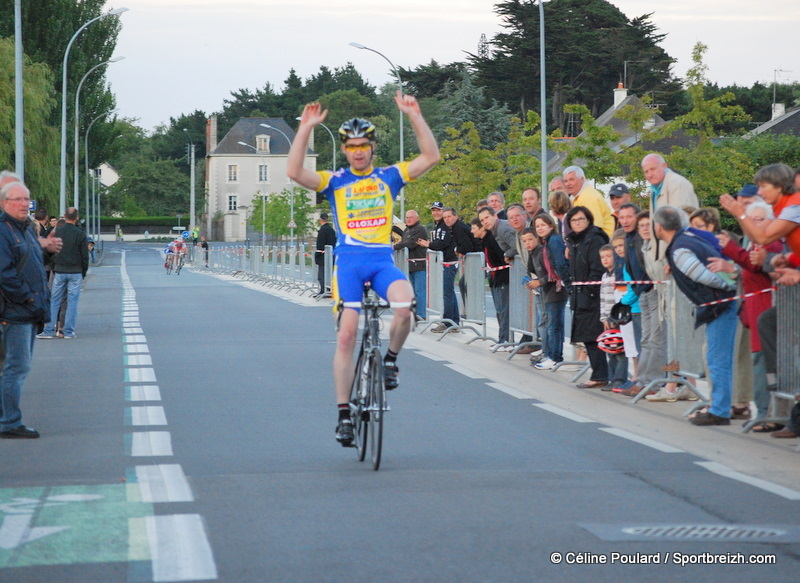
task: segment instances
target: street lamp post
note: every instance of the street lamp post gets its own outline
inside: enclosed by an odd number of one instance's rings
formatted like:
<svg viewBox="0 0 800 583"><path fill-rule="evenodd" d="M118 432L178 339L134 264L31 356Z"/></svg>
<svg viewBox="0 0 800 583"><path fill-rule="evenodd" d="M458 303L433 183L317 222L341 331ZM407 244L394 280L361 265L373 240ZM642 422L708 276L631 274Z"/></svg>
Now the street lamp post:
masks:
<svg viewBox="0 0 800 583"><path fill-rule="evenodd" d="M23 96L23 58L22 35L22 19L21 0L15 0L14 4L15 22L15 172L20 178L24 183L24 119Z"/></svg>
<svg viewBox="0 0 800 583"><path fill-rule="evenodd" d="M323 127L329 134L331 138L332 142L332 171L335 172L337 167L336 164L336 148L337 144L333 133L329 127L323 123L318 124ZM302 119L299 117L294 118L298 121Z"/></svg>
<svg viewBox="0 0 800 583"><path fill-rule="evenodd" d="M119 15L129 9L122 7L110 11L92 19L87 22L78 29L71 38L66 48L64 58L62 70L62 97L61 142L60 179L60 214L63 215L66 209L66 166L67 144L67 98L68 90L67 74L69 53L73 43L81 32L87 27L94 22L108 16Z"/></svg>
<svg viewBox="0 0 800 583"><path fill-rule="evenodd" d="M399 90L402 96L403 90L402 81L396 67L390 59L378 51L374 49L355 42L350 42L349 45L355 48L374 52L386 60L392 68L398 81ZM399 119L400 139L399 143L400 147L400 161L404 161L404 123L403 119L404 115L402 111L399 114ZM404 193L404 189L402 189L399 196L401 207L401 216L405 217L404 205L405 207Z"/></svg>
<svg viewBox="0 0 800 583"><path fill-rule="evenodd" d="M292 182L291 196L290 201L290 245L294 247L294 230L295 226L294 217L294 195L295 189L294 182ZM291 149L292 142L284 132L268 124L263 123L259 126L276 131L282 135L287 141Z"/></svg>
<svg viewBox="0 0 800 583"><path fill-rule="evenodd" d="M264 160L264 155L255 147L243 141L239 141L238 144L252 149L259 155L261 164L258 170L258 174L259 180L262 184L262 188L259 192L262 202L262 232L261 236L262 246L264 246L266 241L265 234L265 213L266 191L266 172L262 177L261 167L265 167Z"/></svg>
<svg viewBox="0 0 800 583"><path fill-rule="evenodd" d="M74 121L74 207L79 209L79 146L80 144L79 135L80 92L84 83L91 73L100 67L112 63L117 62L124 59L124 57L115 57L94 66L83 76L76 90L75 98ZM88 196L86 212L88 213Z"/></svg>
<svg viewBox="0 0 800 583"><path fill-rule="evenodd" d="M189 141L191 150L189 164L190 162L190 207L189 230L193 237L196 224L195 220L196 210L196 195L195 190L196 186L195 165L196 167L195 156L195 146L187 128L182 129L186 134Z"/></svg>
<svg viewBox="0 0 800 583"><path fill-rule="evenodd" d="M84 136L85 166L85 190L86 200L88 201L89 195L89 181L88 140L88 136L95 122L105 116L116 112L118 110L113 110L111 111L102 113L93 119L88 126ZM100 236L99 229L99 199L95 204L95 217L96 227L95 234L98 241ZM88 211L88 202L87 203L87 213Z"/></svg>
<svg viewBox="0 0 800 583"><path fill-rule="evenodd" d="M540 48L540 100L541 122L541 140L540 144L541 152L541 191L540 198L544 209L548 211L547 168L546 109L545 74L546 72L545 65L545 27L544 10L543 6L544 0L539 0Z"/></svg>

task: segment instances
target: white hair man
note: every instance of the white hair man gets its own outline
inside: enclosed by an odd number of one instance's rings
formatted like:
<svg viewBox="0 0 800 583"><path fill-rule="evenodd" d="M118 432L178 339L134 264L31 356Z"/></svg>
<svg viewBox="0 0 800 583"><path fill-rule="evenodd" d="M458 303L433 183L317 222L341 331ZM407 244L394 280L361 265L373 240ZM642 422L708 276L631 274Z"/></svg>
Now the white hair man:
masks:
<svg viewBox="0 0 800 583"><path fill-rule="evenodd" d="M652 152L644 157L641 164L645 177L651 188L651 212L661 206L672 206L678 208L690 207L698 208L700 205L692 183L687 179L669 168L663 156Z"/></svg>
<svg viewBox="0 0 800 583"><path fill-rule="evenodd" d="M564 181L567 192L573 200L573 207L582 206L590 210L594 218L594 224L604 230L609 237L614 233L615 223L611 208L603 195L589 184L581 167L577 166L570 166L563 171Z"/></svg>

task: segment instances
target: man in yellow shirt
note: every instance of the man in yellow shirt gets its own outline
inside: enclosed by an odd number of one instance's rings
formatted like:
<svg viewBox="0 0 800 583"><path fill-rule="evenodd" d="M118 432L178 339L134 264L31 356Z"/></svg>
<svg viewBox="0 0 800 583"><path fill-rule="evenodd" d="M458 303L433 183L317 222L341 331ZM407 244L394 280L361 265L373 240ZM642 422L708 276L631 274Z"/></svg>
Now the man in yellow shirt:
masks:
<svg viewBox="0 0 800 583"><path fill-rule="evenodd" d="M613 233L615 223L611 208L605 199L604 195L591 186L586 179L583 169L578 166L570 166L563 171L564 182L567 192L573 200L573 207L582 206L590 210L594 218L594 224L604 230L610 238Z"/></svg>

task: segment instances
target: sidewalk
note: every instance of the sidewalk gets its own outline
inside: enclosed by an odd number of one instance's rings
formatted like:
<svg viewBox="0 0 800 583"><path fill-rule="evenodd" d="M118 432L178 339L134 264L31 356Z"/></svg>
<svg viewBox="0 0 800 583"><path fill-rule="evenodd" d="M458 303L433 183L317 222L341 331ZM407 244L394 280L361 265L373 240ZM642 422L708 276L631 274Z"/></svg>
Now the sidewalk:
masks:
<svg viewBox="0 0 800 583"><path fill-rule="evenodd" d="M577 389L571 381L577 371L572 366L556 372L537 370L530 366L528 355L518 355L508 361L506 352L491 353L488 348L491 342L478 340L467 344L476 335L470 331L447 335L440 341L441 335L427 331L423 333L424 326L419 326L410 335L403 350L415 350L434 359L446 361L475 376L511 389L508 394L546 404L550 409L606 426L683 451L723 466L720 471L727 469L795 491L800 500L800 454L797 450L800 439L773 439L770 434L742 433L744 421L732 420L730 426L701 427L693 425L683 416L694 402L685 401L652 403L643 399L634 405L629 397L593 389ZM226 280L303 305L329 308L329 299L319 302L306 295L283 291L198 269L197 272ZM497 322L493 319L487 323L488 335L497 337Z"/></svg>

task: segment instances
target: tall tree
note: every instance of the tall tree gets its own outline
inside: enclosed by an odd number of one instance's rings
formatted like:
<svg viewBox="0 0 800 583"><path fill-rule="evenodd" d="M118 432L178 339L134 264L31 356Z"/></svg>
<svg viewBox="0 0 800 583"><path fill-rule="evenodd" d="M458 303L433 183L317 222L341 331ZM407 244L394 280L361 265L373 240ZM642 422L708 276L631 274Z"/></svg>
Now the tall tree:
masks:
<svg viewBox="0 0 800 583"><path fill-rule="evenodd" d="M584 104L595 117L612 103L612 88L622 80L626 62L637 62L636 72L631 79L639 91L659 91L669 87L672 80L669 70L672 60L657 44L663 39L649 19L649 14L630 20L617 8L605 0L552 0L544 5L546 27L547 85L552 89L549 98L553 117L546 126L564 128L563 104L575 103ZM496 99L524 117L528 109L539 109L539 16L537 3L530 0L508 0L495 5L495 11L503 21L505 30L494 37L490 43L493 49L488 57L470 55L469 59L477 74L477 83L486 87L488 96Z"/></svg>
<svg viewBox="0 0 800 583"><path fill-rule="evenodd" d="M25 178L34 199L52 213L58 211L59 159L58 133L48 122L57 104L51 70L45 64L33 63L26 55L23 61L24 90L23 103L25 122L24 136L25 140ZM0 38L0 169L15 169L15 72L14 43L12 39Z"/></svg>
<svg viewBox="0 0 800 583"><path fill-rule="evenodd" d="M446 65L441 65L434 60L427 64L420 65L413 69L398 68L400 76L408 92L414 95L419 99L436 97L440 95L448 83L458 81L462 72L466 70L466 64L457 62Z"/></svg>
<svg viewBox="0 0 800 583"><path fill-rule="evenodd" d="M472 74L464 70L453 80L444 85L439 106L434 118L430 120L435 135L440 139L446 137L446 128L460 128L467 122L473 122L480 137L482 146L491 150L499 143L506 140L510 126L509 115L507 107L498 103L496 99L486 97L484 88L475 86Z"/></svg>

